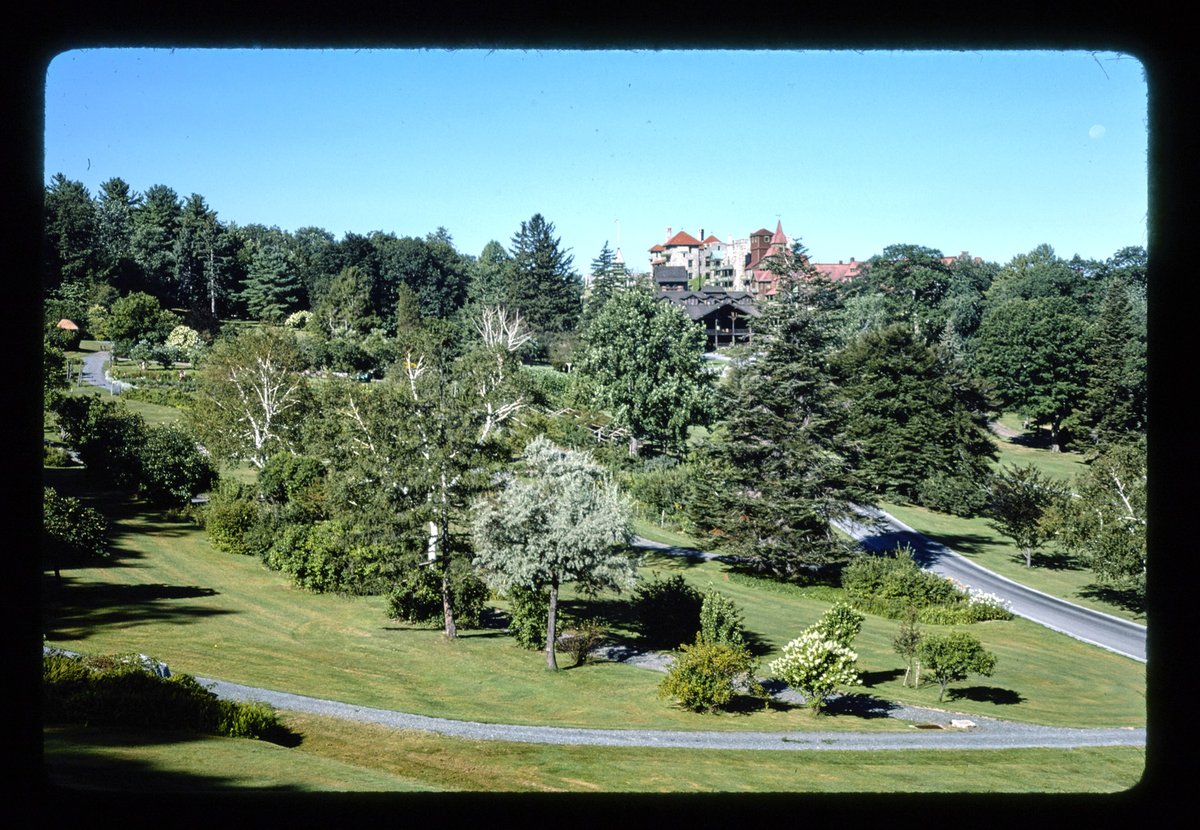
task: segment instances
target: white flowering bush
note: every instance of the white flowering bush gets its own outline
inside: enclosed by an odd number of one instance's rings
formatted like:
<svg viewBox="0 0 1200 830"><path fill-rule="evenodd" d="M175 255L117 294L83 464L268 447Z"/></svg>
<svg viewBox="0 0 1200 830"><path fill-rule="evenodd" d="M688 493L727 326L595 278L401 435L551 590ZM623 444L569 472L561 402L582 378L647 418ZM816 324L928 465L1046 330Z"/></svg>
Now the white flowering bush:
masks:
<svg viewBox="0 0 1200 830"><path fill-rule="evenodd" d="M974 588L968 588L964 591L966 595L967 615L969 622L979 622L989 620L1003 620L1012 619L1011 602L994 594Z"/></svg>
<svg viewBox="0 0 1200 830"><path fill-rule="evenodd" d="M290 328L297 329L305 329L312 317L312 312L307 310L301 310L293 313L284 320L284 325Z"/></svg>
<svg viewBox="0 0 1200 830"><path fill-rule="evenodd" d="M856 669L857 655L853 650L826 637L821 631L810 629L784 646L782 656L769 664L771 672L805 697L814 715L819 713L825 699L840 686L862 685Z"/></svg>

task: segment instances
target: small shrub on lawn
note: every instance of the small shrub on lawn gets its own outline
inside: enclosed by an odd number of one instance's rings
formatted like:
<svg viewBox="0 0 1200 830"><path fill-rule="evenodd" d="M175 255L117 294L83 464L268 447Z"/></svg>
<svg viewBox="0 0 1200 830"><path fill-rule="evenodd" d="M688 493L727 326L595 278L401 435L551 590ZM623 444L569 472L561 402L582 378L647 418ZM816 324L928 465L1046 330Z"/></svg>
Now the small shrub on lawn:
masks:
<svg viewBox="0 0 1200 830"><path fill-rule="evenodd" d="M678 574L665 579L654 579L637 587L632 602L633 613L643 641L652 648L676 648L693 640L700 627L699 616L704 599L699 591L690 585Z"/></svg>
<svg viewBox="0 0 1200 830"><path fill-rule="evenodd" d="M753 693L760 688L753 678L754 662L747 649L723 643L706 643L697 636L694 644L682 646L666 677L659 685L657 696L674 698L681 706L690 710L714 712L729 704L736 693L739 683L747 685Z"/></svg>
<svg viewBox="0 0 1200 830"><path fill-rule="evenodd" d="M571 655L574 660L574 665L580 665L588 661L594 651L606 641L608 633L601 620L594 618L588 618L567 629L559 638L558 649Z"/></svg>
<svg viewBox="0 0 1200 830"><path fill-rule="evenodd" d="M264 553L265 549L260 545L263 540L253 538L252 532L259 523L259 508L257 502L233 489L222 487L218 492L211 495L203 513L204 527L213 546L226 553L252 555Z"/></svg>
<svg viewBox="0 0 1200 830"><path fill-rule="evenodd" d="M510 608L510 617L508 631L521 647L532 650L541 650L545 645L548 616L548 595L543 591L531 590L527 588L513 588L506 594Z"/></svg>
<svg viewBox="0 0 1200 830"><path fill-rule="evenodd" d="M704 595L700 612L700 639L707 643L722 643L737 648L746 647L746 641L742 613L734 602L710 587Z"/></svg>

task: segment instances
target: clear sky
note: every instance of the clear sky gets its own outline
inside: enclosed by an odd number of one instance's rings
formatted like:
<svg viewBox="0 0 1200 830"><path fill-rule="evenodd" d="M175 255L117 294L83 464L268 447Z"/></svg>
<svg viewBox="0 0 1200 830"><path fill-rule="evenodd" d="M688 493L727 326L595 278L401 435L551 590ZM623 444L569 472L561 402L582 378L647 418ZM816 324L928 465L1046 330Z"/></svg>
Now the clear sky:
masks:
<svg viewBox="0 0 1200 830"><path fill-rule="evenodd" d="M582 274L607 240L635 270L648 269L648 248L664 240L667 228L736 239L780 221L818 263L869 258L891 243L918 243L953 255L965 250L1000 264L1045 242L1060 255L1104 259L1125 245L1147 245L1147 81L1140 62L1127 54L1076 52L382 50L106 49L68 51L50 62L46 80L45 177L62 173L97 194L102 181L119 176L139 192L163 183L184 197L199 192L225 222L324 228L336 236L378 230L419 237L444 225L460 251L476 256L492 238L507 246L522 221L539 212L553 223Z"/></svg>

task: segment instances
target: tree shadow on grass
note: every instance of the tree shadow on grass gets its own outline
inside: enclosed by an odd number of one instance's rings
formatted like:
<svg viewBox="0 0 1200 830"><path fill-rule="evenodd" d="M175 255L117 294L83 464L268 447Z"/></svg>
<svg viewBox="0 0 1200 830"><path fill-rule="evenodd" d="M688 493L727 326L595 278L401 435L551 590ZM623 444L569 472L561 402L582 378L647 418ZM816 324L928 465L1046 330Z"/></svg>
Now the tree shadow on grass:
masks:
<svg viewBox="0 0 1200 830"><path fill-rule="evenodd" d="M865 688L872 688L882 683L894 680L905 673L903 669L893 669L891 670L868 672L861 672L859 676Z"/></svg>
<svg viewBox="0 0 1200 830"><path fill-rule="evenodd" d="M1073 556L1068 553L1035 551L1031 557L1032 566L1057 571L1075 571L1084 570L1084 566Z"/></svg>
<svg viewBox="0 0 1200 830"><path fill-rule="evenodd" d="M946 696L948 700L963 699L979 702L985 702L1000 705L1012 705L1020 703L1025 700L1020 694L1012 690L998 687L982 686L973 686L971 687L947 689Z"/></svg>
<svg viewBox="0 0 1200 830"><path fill-rule="evenodd" d="M864 719L874 719L890 717L892 711L897 708L896 704L869 695L857 693L838 695L828 700L821 710L826 714L858 717Z"/></svg>
<svg viewBox="0 0 1200 830"><path fill-rule="evenodd" d="M215 616L237 613L231 610L186 604L179 601L218 595L214 589L195 586L176 586L161 584L137 585L116 585L100 583L79 583L68 575L59 582L51 576L44 580L43 597L43 630L47 638L58 640L86 640L88 631L109 625L126 626L158 622L189 623Z"/></svg>
<svg viewBox="0 0 1200 830"><path fill-rule="evenodd" d="M1138 614L1144 614L1146 610L1145 598L1132 589L1093 583L1079 589L1079 594L1083 597L1108 603Z"/></svg>

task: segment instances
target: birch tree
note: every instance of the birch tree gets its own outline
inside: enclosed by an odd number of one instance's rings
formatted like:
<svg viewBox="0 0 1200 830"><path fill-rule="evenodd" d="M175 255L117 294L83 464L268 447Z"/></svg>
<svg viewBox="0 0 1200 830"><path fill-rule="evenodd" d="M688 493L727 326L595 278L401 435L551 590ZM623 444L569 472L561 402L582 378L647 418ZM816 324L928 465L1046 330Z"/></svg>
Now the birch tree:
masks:
<svg viewBox="0 0 1200 830"><path fill-rule="evenodd" d="M631 512L627 502L588 453L558 449L542 435L525 447L522 475L510 480L499 494L478 504L473 524L476 564L483 569L489 582L500 591L521 588L547 593L546 652L547 668L556 671L557 608L559 587L571 581L587 591L625 588L636 579L636 565L625 547L631 536Z"/></svg>
<svg viewBox="0 0 1200 830"><path fill-rule="evenodd" d="M200 370L198 395L190 420L203 445L216 457L231 460L245 459L261 470L273 453L294 451L299 423L307 409L308 389L302 371L303 361L294 336L285 329L266 327L243 330L235 337L215 344Z"/></svg>

